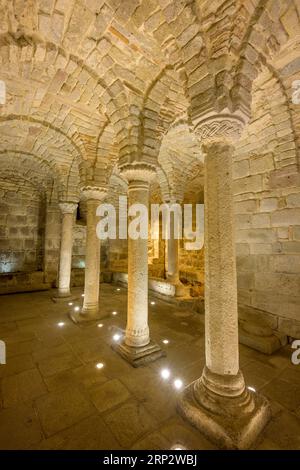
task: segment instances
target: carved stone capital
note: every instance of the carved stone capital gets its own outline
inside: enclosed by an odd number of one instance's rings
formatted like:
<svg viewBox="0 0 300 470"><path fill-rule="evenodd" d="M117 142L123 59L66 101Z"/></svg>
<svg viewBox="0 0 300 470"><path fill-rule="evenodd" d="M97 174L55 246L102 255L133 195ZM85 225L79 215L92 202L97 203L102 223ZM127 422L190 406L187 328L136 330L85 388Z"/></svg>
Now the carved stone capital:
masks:
<svg viewBox="0 0 300 470"><path fill-rule="evenodd" d="M153 180L156 174L156 169L154 165L148 163L140 162L133 163L127 163L119 166L119 170L121 175L129 182L138 181L149 183Z"/></svg>
<svg viewBox="0 0 300 470"><path fill-rule="evenodd" d="M196 124L195 129L201 143L225 140L233 142L238 140L244 127L246 122L245 118L241 115L237 114L235 115L222 113L224 114L214 114L206 117L200 121Z"/></svg>
<svg viewBox="0 0 300 470"><path fill-rule="evenodd" d="M204 155L216 155L231 153L231 155L234 151L234 146L232 141L225 139L209 139L201 143L201 148Z"/></svg>
<svg viewBox="0 0 300 470"><path fill-rule="evenodd" d="M106 197L107 193L107 188L101 187L87 186L81 189L81 195L83 200L93 200L100 201L104 199Z"/></svg>
<svg viewBox="0 0 300 470"><path fill-rule="evenodd" d="M167 197L164 199L164 203L168 205L170 207L175 204L177 204L181 205L183 201L183 197L169 196L171 197Z"/></svg>
<svg viewBox="0 0 300 470"><path fill-rule="evenodd" d="M63 214L68 214L66 213L73 214L77 208L78 204L77 203L69 202L60 202L59 205L60 209Z"/></svg>

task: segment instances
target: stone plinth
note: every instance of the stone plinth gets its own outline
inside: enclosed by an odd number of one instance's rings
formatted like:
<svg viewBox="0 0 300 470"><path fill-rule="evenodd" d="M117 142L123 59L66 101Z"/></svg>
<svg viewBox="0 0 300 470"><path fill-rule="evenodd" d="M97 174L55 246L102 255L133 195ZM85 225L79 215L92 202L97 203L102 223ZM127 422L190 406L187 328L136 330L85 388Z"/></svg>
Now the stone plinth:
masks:
<svg viewBox="0 0 300 470"><path fill-rule="evenodd" d="M200 378L186 388L178 405L178 409L181 415L187 419L200 431L215 443L221 448L232 449L248 449L252 445L271 417L271 409L268 401L262 396L250 390L245 388L241 395L234 397L228 397L217 394L211 391L203 384Z"/></svg>
<svg viewBox="0 0 300 470"><path fill-rule="evenodd" d="M151 341L147 345L137 348L128 346L125 342L112 344L112 349L117 352L117 353L134 367L142 366L157 360L158 359L166 356L166 354L157 344Z"/></svg>
<svg viewBox="0 0 300 470"><path fill-rule="evenodd" d="M275 334L271 328L265 325L257 323L245 321L239 321L239 339L240 343L265 354L271 355L272 354L286 344L287 344L287 336L279 333Z"/></svg>

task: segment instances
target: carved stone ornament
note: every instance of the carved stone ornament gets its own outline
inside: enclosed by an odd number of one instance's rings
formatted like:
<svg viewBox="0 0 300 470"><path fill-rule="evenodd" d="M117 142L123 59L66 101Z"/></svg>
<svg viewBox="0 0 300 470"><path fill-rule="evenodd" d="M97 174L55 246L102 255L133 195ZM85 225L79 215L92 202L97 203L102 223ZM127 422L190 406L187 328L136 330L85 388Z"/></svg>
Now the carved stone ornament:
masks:
<svg viewBox="0 0 300 470"><path fill-rule="evenodd" d="M107 193L107 189L103 187L99 187L87 186L81 189L82 200L89 200L91 199L94 200L102 200L106 197Z"/></svg>
<svg viewBox="0 0 300 470"><path fill-rule="evenodd" d="M200 142L214 141L220 139L226 139L234 141L238 140L245 125L245 121L242 116L238 115L226 114L219 114L207 117L196 124L195 130L199 138Z"/></svg>
<svg viewBox="0 0 300 470"><path fill-rule="evenodd" d="M142 162L136 162L134 163L127 163L120 166L119 167L120 174L129 182L134 181L141 181L150 183L154 178L156 174L156 169L154 165L148 163Z"/></svg>
<svg viewBox="0 0 300 470"><path fill-rule="evenodd" d="M59 205L60 209L63 214L68 213L74 213L77 208L78 204L73 202L60 202Z"/></svg>

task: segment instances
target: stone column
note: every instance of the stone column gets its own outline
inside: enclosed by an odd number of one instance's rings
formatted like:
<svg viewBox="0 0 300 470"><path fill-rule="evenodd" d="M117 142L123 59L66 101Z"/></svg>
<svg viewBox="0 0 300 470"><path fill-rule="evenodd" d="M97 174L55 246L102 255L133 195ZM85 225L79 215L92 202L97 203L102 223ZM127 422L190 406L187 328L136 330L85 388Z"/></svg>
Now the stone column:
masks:
<svg viewBox="0 0 300 470"><path fill-rule="evenodd" d="M167 269L166 277L169 282L174 285L174 294L176 297L189 296L189 288L181 283L180 279L179 256L180 240L175 237L176 229L179 229L174 225L180 222L172 209L170 212L170 231L167 235L166 245ZM177 201L173 201L169 203L169 207L171 208L173 204L181 204Z"/></svg>
<svg viewBox="0 0 300 470"><path fill-rule="evenodd" d="M164 353L158 346L150 340L148 322L148 240L141 238L134 239L128 236L128 290L127 313L127 322L125 336L124 340L119 344L112 344L113 348L123 357L135 367L149 362L161 357ZM134 204L142 204L148 212L149 196L149 183L155 174L155 169L147 164L137 163L124 165L120 169L121 173L128 181L128 210ZM128 224L136 217L129 217Z"/></svg>
<svg viewBox="0 0 300 470"><path fill-rule="evenodd" d="M270 417L270 410L267 400L246 387L242 373L239 368L238 321L234 226L232 188L232 158L234 149L233 141L217 136L213 139L207 140L203 146L205 157L205 242L204 246L205 254L205 339L206 363L201 377L186 388L179 404L179 409L184 416L221 447L230 448L246 448L251 445Z"/></svg>
<svg viewBox="0 0 300 470"><path fill-rule="evenodd" d="M57 283L58 272L59 266L59 254L61 238L61 212L58 205L58 202L48 201L46 207L45 223L44 248L44 261L43 265L44 273L44 278L45 282L53 286Z"/></svg>
<svg viewBox="0 0 300 470"><path fill-rule="evenodd" d="M70 288L71 272L72 256L73 234L73 224L75 211L77 208L77 203L62 202L64 203L58 203L62 214L61 231L60 256L59 263L58 289L57 294L53 299L54 301L70 299L71 295Z"/></svg>
<svg viewBox="0 0 300 470"><path fill-rule="evenodd" d="M103 317L99 311L99 298L100 276L100 240L97 235L96 230L98 219L96 212L97 208L106 196L107 192L106 188L90 187L82 189L82 198L86 200L87 215L86 216L86 243L85 266L84 300L81 311L72 313L71 317L74 322L92 321Z"/></svg>
<svg viewBox="0 0 300 470"><path fill-rule="evenodd" d="M168 234L167 247L167 279L174 283L179 283L179 240L174 237L174 233L176 218L174 212L170 212L170 233Z"/></svg>

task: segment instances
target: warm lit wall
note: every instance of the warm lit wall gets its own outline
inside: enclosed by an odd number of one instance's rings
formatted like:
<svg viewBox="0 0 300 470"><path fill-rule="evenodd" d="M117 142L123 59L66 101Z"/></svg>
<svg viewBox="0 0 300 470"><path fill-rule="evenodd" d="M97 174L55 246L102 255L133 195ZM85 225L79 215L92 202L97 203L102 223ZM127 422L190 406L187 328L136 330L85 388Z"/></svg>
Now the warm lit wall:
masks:
<svg viewBox="0 0 300 470"><path fill-rule="evenodd" d="M297 145L294 140L293 128L288 108L280 98L280 90L271 78L266 75L263 82L268 92L263 93L257 90L253 105L256 118L250 125L239 144L234 166L234 184L236 223L238 290L241 317L261 318L267 321L271 327L291 336L300 337L300 178Z"/></svg>
<svg viewBox="0 0 300 470"><path fill-rule="evenodd" d="M28 182L16 178L15 180L0 180L0 187L1 200L0 205L0 273L37 271L42 269L43 258L44 216L44 203L40 193Z"/></svg>

